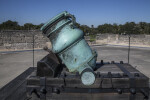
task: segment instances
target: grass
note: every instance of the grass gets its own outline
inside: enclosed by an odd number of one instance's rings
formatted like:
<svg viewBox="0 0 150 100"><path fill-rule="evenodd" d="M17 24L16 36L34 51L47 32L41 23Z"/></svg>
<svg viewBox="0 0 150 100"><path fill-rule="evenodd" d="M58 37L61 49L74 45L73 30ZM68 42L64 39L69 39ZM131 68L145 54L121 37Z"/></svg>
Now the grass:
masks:
<svg viewBox="0 0 150 100"><path fill-rule="evenodd" d="M89 35L90 39L90 42L92 42L96 40L96 35Z"/></svg>

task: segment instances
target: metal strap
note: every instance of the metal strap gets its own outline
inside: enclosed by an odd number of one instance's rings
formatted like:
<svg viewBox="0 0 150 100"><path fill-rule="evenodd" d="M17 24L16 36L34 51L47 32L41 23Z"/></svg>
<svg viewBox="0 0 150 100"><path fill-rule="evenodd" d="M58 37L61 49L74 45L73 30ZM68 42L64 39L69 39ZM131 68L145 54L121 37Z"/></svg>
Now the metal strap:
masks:
<svg viewBox="0 0 150 100"><path fill-rule="evenodd" d="M114 64L121 69L124 73L128 75L130 84L130 88L134 88L135 86L135 82L134 75L133 75L127 70L121 65L123 64ZM130 100L135 100L135 95L131 93L130 96Z"/></svg>
<svg viewBox="0 0 150 100"><path fill-rule="evenodd" d="M118 66L116 67L118 67L126 74L131 78L134 78L134 76L127 70L121 65L123 64L114 64Z"/></svg>
<svg viewBox="0 0 150 100"><path fill-rule="evenodd" d="M59 89L60 93L118 93L117 89L113 88L79 88L67 87L63 87L63 91L61 88L57 87ZM128 88L122 88L123 93L129 93L130 91L130 89ZM142 88L137 88L137 93L141 93L140 90ZM145 88L144 89L145 91Z"/></svg>
<svg viewBox="0 0 150 100"><path fill-rule="evenodd" d="M70 45L60 52L57 53L57 55L60 55L65 52L69 49L71 48L82 40L84 39L82 38L80 38L80 39L76 41L72 44Z"/></svg>
<svg viewBox="0 0 150 100"><path fill-rule="evenodd" d="M41 77L40 80L40 100L46 100L46 77Z"/></svg>
<svg viewBox="0 0 150 100"><path fill-rule="evenodd" d="M114 64L121 69L125 74L127 74L130 80L130 88L131 88L135 87L135 83L134 85L135 82L134 79L134 75L133 75L127 70L121 65L123 64Z"/></svg>
<svg viewBox="0 0 150 100"><path fill-rule="evenodd" d="M135 100L135 95L134 94L130 94L129 100Z"/></svg>
<svg viewBox="0 0 150 100"><path fill-rule="evenodd" d="M110 79L112 87L113 88L112 76L111 72L108 72L108 76Z"/></svg>

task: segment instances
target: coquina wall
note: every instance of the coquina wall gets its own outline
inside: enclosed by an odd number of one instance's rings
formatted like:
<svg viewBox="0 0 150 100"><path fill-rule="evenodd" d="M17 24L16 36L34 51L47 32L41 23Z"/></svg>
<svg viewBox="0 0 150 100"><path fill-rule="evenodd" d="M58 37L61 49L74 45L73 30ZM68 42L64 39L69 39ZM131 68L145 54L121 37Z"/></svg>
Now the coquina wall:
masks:
<svg viewBox="0 0 150 100"><path fill-rule="evenodd" d="M0 49L1 51L12 50L28 49L32 49L33 47L33 37L34 39L35 44L34 46L36 49L41 48L42 48L47 45L49 48L51 45L48 38L43 36L41 32L42 31L34 30L29 30L31 31L23 30L18 30L20 31L14 30L10 30L8 31L0 31ZM96 36L96 41L95 41L91 43L88 41L90 41L90 37L86 36L85 38L88 42L90 44L95 44L100 45L104 44L121 45L128 45L128 41L129 39L128 35L124 35L108 34L100 34ZM143 46L150 47L150 35L131 35L131 45L134 46Z"/></svg>
<svg viewBox="0 0 150 100"><path fill-rule="evenodd" d="M99 34L101 35L97 35L96 40L96 44L105 44L120 45L128 45L129 41L129 35L123 35L109 34ZM137 46L146 47L150 47L150 35L130 35L130 42L131 46Z"/></svg>
<svg viewBox="0 0 150 100"><path fill-rule="evenodd" d="M41 32L41 31L34 30L28 31L27 30L21 31L20 30L18 31L11 30L13 31L8 30L10 31L1 31L0 34L0 50L12 50L27 49L32 49L33 47L33 38L34 40L34 47L37 48L42 48L46 45L50 43L48 39L49 38L44 37Z"/></svg>

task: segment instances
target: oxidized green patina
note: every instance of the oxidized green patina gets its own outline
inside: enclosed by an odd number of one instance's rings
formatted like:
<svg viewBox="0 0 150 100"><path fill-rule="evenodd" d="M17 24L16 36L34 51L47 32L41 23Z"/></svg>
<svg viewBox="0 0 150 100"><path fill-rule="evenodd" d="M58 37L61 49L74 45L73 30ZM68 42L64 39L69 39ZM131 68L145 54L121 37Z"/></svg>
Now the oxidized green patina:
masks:
<svg viewBox="0 0 150 100"><path fill-rule="evenodd" d="M91 49L87 43L84 38L84 34L82 30L76 27L74 23L75 23L75 17L67 12L65 11L52 18L52 19L42 26L41 30L43 31L43 34L47 36L50 40L52 44L52 51L58 55L61 59L65 65L66 65L70 72L79 72L81 75L81 79L83 84L88 85L90 85L94 83L95 79L95 77L93 73L93 69L95 68L96 64L97 53Z"/></svg>

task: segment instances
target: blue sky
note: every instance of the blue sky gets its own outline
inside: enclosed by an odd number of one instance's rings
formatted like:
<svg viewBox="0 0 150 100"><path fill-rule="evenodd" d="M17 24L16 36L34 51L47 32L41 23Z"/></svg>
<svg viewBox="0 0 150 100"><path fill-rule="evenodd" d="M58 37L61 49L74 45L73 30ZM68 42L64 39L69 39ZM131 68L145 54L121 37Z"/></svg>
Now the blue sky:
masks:
<svg viewBox="0 0 150 100"><path fill-rule="evenodd" d="M77 20L80 24L85 24L91 26L92 24L95 26L106 23L111 23L111 24L115 23L120 24L124 24L125 22L129 22L133 21L137 23L138 22L142 21L146 22L150 22L150 0L0 0L0 23L1 23L8 20L18 21L21 26L25 23L30 23L37 24L44 23L51 18L57 14L63 11L67 11L71 13L72 14L74 14Z"/></svg>

